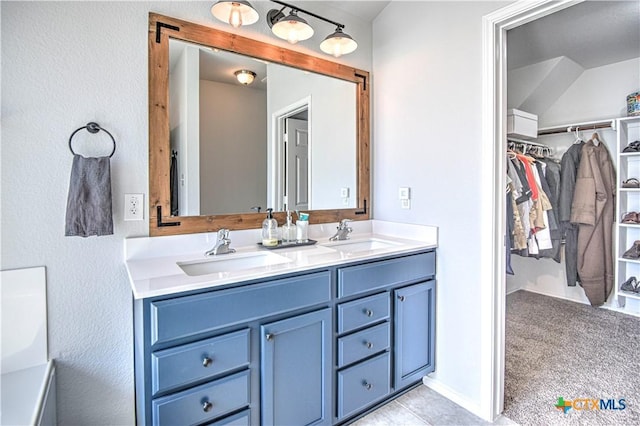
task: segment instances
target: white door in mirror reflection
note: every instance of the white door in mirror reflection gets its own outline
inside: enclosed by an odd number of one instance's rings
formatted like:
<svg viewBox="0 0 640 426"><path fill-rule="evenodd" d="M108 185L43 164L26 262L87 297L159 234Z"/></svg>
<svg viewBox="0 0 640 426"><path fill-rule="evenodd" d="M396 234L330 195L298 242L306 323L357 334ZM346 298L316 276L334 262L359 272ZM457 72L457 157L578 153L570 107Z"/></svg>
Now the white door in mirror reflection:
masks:
<svg viewBox="0 0 640 426"><path fill-rule="evenodd" d="M285 128L285 150L286 154L285 181L285 199L289 210L308 210L309 206L309 170L308 121L294 118L287 118Z"/></svg>

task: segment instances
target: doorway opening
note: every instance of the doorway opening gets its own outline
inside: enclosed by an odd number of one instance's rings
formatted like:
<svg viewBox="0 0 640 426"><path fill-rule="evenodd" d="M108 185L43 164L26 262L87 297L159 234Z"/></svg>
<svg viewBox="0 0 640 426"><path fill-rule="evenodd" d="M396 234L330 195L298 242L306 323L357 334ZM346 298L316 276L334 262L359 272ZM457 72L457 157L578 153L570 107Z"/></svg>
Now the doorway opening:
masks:
<svg viewBox="0 0 640 426"><path fill-rule="evenodd" d="M312 209L311 202L311 169L310 154L311 150L310 107L310 99L305 98L273 114L274 142L274 166L272 172L273 177L271 194L275 203L271 203L280 211L287 210L296 211Z"/></svg>

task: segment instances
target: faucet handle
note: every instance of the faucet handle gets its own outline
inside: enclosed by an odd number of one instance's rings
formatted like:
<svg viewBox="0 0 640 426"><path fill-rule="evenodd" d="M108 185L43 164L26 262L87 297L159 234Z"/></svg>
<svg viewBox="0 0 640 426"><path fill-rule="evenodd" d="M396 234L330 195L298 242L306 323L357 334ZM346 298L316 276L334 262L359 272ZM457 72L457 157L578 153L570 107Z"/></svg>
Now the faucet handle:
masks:
<svg viewBox="0 0 640 426"><path fill-rule="evenodd" d="M229 229L222 228L218 231L217 236L217 240L219 241L229 239Z"/></svg>
<svg viewBox="0 0 640 426"><path fill-rule="evenodd" d="M346 228L349 223L353 221L350 219L342 219L339 224L338 229L342 229Z"/></svg>

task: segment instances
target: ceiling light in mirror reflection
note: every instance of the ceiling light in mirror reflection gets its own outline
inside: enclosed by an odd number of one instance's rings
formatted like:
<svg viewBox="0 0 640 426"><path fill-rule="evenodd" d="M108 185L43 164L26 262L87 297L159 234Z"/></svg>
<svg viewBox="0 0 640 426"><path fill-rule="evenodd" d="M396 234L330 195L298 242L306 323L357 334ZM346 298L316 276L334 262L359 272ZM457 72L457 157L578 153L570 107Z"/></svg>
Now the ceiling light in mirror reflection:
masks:
<svg viewBox="0 0 640 426"><path fill-rule="evenodd" d="M235 72L234 74L237 78L238 82L244 85L250 85L254 80L256 76L256 73L252 71L243 69Z"/></svg>

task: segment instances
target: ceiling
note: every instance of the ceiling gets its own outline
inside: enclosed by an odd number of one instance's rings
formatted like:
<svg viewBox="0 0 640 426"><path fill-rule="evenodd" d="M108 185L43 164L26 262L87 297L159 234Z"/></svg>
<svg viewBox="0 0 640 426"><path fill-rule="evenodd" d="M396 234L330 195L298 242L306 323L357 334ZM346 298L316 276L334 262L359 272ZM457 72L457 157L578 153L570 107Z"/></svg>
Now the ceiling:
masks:
<svg viewBox="0 0 640 426"><path fill-rule="evenodd" d="M323 0L321 3L326 7L339 10L345 12L366 22L371 23L378 15L391 1L380 1L362 0L350 1L328 0ZM297 5L304 8L305 2L298 2Z"/></svg>
<svg viewBox="0 0 640 426"><path fill-rule="evenodd" d="M524 67L550 59L565 56L587 69L614 63L640 56L640 1L634 0L624 1L586 1L508 31L507 36L508 52L508 69L514 69Z"/></svg>

